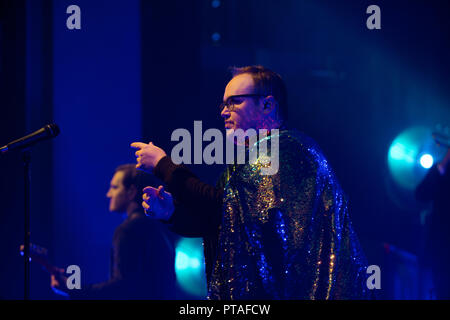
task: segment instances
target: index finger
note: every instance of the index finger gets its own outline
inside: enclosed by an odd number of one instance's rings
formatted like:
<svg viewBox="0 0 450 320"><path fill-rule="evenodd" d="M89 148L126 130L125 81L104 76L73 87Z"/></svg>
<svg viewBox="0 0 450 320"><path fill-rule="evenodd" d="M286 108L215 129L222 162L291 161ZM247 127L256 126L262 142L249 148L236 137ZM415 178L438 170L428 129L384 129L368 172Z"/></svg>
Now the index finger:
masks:
<svg viewBox="0 0 450 320"><path fill-rule="evenodd" d="M129 145L133 148L140 149L141 149L147 146L147 144L140 142L134 142Z"/></svg>
<svg viewBox="0 0 450 320"><path fill-rule="evenodd" d="M148 186L146 187L142 190L144 194L156 194L157 190L154 187Z"/></svg>

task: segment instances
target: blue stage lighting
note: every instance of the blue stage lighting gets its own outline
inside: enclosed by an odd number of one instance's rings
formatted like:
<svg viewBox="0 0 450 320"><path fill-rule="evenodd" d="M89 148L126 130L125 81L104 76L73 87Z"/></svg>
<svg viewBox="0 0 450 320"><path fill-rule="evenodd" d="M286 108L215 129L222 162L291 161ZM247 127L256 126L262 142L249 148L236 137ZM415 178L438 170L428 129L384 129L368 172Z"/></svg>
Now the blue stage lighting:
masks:
<svg viewBox="0 0 450 320"><path fill-rule="evenodd" d="M214 42L218 42L221 38L221 37L220 33L216 32L214 33L213 33L211 37Z"/></svg>
<svg viewBox="0 0 450 320"><path fill-rule="evenodd" d="M432 137L432 132L430 128L419 126L408 128L399 134L393 141L388 152L388 165L391 175L396 183L404 189L413 191L417 185L424 177L427 169L431 168L434 162L441 158L445 149L437 146Z"/></svg>
<svg viewBox="0 0 450 320"><path fill-rule="evenodd" d="M432 167L434 162L432 155L428 154L423 154L420 158L420 163L423 168L428 169Z"/></svg>
<svg viewBox="0 0 450 320"><path fill-rule="evenodd" d="M206 295L206 284L202 240L198 238L183 238L176 244L175 269L177 281L181 288L188 293L203 299Z"/></svg>
<svg viewBox="0 0 450 320"><path fill-rule="evenodd" d="M218 8L221 4L222 3L218 0L214 0L211 2L211 6L214 8Z"/></svg>

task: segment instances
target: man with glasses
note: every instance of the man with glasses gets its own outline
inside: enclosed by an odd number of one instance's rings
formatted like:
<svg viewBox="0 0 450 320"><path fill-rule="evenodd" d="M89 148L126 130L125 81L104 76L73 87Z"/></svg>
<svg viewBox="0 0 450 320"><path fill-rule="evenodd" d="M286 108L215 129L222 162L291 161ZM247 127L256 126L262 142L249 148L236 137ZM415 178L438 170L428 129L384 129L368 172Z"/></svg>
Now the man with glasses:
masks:
<svg viewBox="0 0 450 320"><path fill-rule="evenodd" d="M205 184L183 165L175 165L162 149L154 145L137 142L131 144L136 150L137 167L152 172L166 183L169 191L148 187L144 189L143 206L149 216L166 221L174 231L184 236L203 237L209 299L359 299L368 297L366 263L350 221L345 196L324 156L314 141L295 130L288 129L286 125L287 113L287 96L284 82L278 74L260 65L232 69L233 76L226 87L220 110L228 136L233 138L235 130L264 129L269 130L269 134L255 144L261 144L263 139L272 143L275 138L279 141L279 169L272 175L262 175L262 169L268 164L259 158L252 162L228 165L215 187ZM245 139L247 149L252 147Z"/></svg>

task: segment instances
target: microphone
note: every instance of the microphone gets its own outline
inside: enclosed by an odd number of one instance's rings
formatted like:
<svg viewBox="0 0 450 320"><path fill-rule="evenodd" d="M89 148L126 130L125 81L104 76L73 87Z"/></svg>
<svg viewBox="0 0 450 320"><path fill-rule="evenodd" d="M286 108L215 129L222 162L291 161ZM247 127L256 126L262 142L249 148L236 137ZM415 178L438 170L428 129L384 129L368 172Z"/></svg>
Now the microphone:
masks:
<svg viewBox="0 0 450 320"><path fill-rule="evenodd" d="M38 142L56 137L60 133L59 127L55 124L49 124L38 130L28 135L13 141L4 146L0 148L0 154L4 154L10 151L23 149L33 145Z"/></svg>

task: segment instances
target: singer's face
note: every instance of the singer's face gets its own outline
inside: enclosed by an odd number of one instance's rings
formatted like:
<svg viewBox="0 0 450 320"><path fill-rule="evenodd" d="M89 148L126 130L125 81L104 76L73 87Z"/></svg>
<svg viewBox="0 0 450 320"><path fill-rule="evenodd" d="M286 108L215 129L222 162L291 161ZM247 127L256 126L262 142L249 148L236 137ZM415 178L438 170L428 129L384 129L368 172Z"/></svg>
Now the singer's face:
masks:
<svg viewBox="0 0 450 320"><path fill-rule="evenodd" d="M230 80L225 89L223 101L227 101L233 104L232 110L231 112L227 106L221 112L221 116L225 122L225 129L232 129L236 130L239 129L246 130L252 128L256 129L259 128L262 121L261 100L250 97L239 97L233 98L233 96L247 94L255 94L254 82L252 76L244 73L236 76Z"/></svg>
<svg viewBox="0 0 450 320"><path fill-rule="evenodd" d="M123 184L124 172L122 171L117 171L114 175L110 183L110 187L108 191L106 196L110 199L109 208L109 212L119 212L121 213L126 212L127 207L129 203L128 193Z"/></svg>

